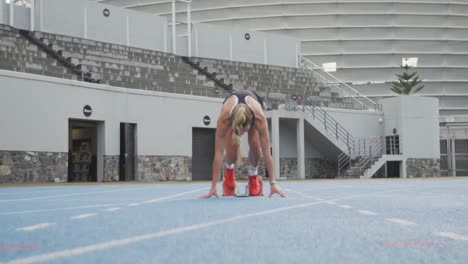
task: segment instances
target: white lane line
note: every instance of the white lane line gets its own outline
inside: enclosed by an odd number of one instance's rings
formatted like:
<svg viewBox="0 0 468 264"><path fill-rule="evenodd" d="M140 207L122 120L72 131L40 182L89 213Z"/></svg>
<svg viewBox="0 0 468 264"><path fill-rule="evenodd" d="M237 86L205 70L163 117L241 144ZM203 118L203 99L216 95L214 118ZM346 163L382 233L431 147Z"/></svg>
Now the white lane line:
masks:
<svg viewBox="0 0 468 264"><path fill-rule="evenodd" d="M338 205L338 207L346 209L351 209L352 207L348 205Z"/></svg>
<svg viewBox="0 0 468 264"><path fill-rule="evenodd" d="M407 220L396 218L387 218L386 220L390 222L396 223L401 225L410 226L416 226L417 224L413 222Z"/></svg>
<svg viewBox="0 0 468 264"><path fill-rule="evenodd" d="M29 226L18 228L15 230L20 231L32 231L49 227L50 226L55 225L55 223L42 223L40 224Z"/></svg>
<svg viewBox="0 0 468 264"><path fill-rule="evenodd" d="M114 208L110 208L104 209L104 211L111 212L120 210L122 208L115 207Z"/></svg>
<svg viewBox="0 0 468 264"><path fill-rule="evenodd" d="M116 204L104 204L92 205L84 206L70 207L60 208L42 209L32 210L20 211L6 212L0 213L0 215L12 215L16 214L37 213L54 211L69 210L81 209L92 208L100 207L119 206L126 206L124 205L133 206L139 205L142 203L133 203L129 204L125 203L118 203ZM186 194L208 189L210 188L201 188L203 189L198 189L194 191L185 192L173 195L158 198L147 201L145 202L148 203L152 203L161 201L184 195Z"/></svg>
<svg viewBox="0 0 468 264"><path fill-rule="evenodd" d="M358 211L360 214L367 215L377 215L377 213L371 211L365 210L360 210Z"/></svg>
<svg viewBox="0 0 468 264"><path fill-rule="evenodd" d="M319 201L323 201L323 199L312 196L309 195L302 192L297 191L286 188L284 190L288 192L296 193L297 194L301 196L301 197L314 199Z"/></svg>
<svg viewBox="0 0 468 264"><path fill-rule="evenodd" d="M53 211L72 210L79 209L83 209L100 207L119 206L124 205L126 204L101 204L99 205L89 205L85 206L69 207L62 208L42 209L35 210L17 211L0 213L0 215L11 215L18 214L35 213L48 212Z"/></svg>
<svg viewBox="0 0 468 264"><path fill-rule="evenodd" d="M164 197L157 198L149 200L142 202L143 203L154 203L169 199L193 193L198 192L200 191L210 189L208 188L199 188L201 189L192 190L194 191L189 191L181 193L168 196Z"/></svg>
<svg viewBox="0 0 468 264"><path fill-rule="evenodd" d="M333 205L337 203L335 202L325 202L328 204L332 204Z"/></svg>
<svg viewBox="0 0 468 264"><path fill-rule="evenodd" d="M82 215L78 215L70 217L71 220L82 219L88 218L97 215L95 214L80 214Z"/></svg>
<svg viewBox="0 0 468 264"><path fill-rule="evenodd" d="M464 241L468 241L468 236L465 236L450 232L438 232L434 235L441 237L450 238L455 240Z"/></svg>
<svg viewBox="0 0 468 264"><path fill-rule="evenodd" d="M204 229L213 226L260 216L282 212L294 209L308 207L325 203L323 202L312 202L310 203L305 203L297 205L282 207L276 209L268 210L226 218L214 221L175 228L153 233L130 237L118 240L113 240L81 247L65 250L53 252L17 259L6 263L13 264L27 264L55 260L61 258L81 255L86 253L103 250L135 243L171 235L183 233L195 230ZM376 192L374 193L362 194L328 200L333 202L344 200L381 194L383 192ZM398 192L399 190L386 191L389 192Z"/></svg>
<svg viewBox="0 0 468 264"><path fill-rule="evenodd" d="M59 195L45 196L30 198L10 199L4 200L0 200L0 202L10 202L27 201L38 200L52 198L66 197L73 196L79 196L89 194L94 194L109 193L113 192L130 191L145 189L148 189L148 187L144 187L146 188L138 188L124 189L110 190L106 191L92 192L76 193Z"/></svg>

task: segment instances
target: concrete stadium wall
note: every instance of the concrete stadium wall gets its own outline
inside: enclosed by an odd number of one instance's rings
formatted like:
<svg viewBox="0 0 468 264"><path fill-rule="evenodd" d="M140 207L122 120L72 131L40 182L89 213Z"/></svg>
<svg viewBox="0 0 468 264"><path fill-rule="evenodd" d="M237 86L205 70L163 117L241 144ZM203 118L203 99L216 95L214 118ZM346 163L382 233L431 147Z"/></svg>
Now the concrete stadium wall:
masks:
<svg viewBox="0 0 468 264"><path fill-rule="evenodd" d="M153 15L87 1L57 0L37 0L35 11L35 30L51 33L83 38L105 42L161 51L166 51L167 45L166 31L167 23L166 19ZM108 17L104 16L104 9L109 10L110 14Z"/></svg>
<svg viewBox="0 0 468 264"><path fill-rule="evenodd" d="M301 40L301 54L317 64L328 62L337 62L337 70L335 75L367 96L379 97L396 96L390 90L391 82L396 80L395 73L401 73L400 66L404 57L419 57L416 70L426 87L419 94L433 96L440 98L440 113L447 116L468 115L468 93L466 89L468 82L466 71L468 54L468 0L456 0L421 1L403 0L399 1L381 0L364 1L352 0L320 1L299 1L293 0L275 1L255 0L235 2L224 0L199 0L192 3L192 21L210 25L236 27L293 37ZM148 10L153 13L166 16L170 14L170 6L161 2L150 5L136 5L131 8L137 10ZM118 0L109 0L108 4L118 4ZM184 13L180 11L178 18L183 18Z"/></svg>
<svg viewBox="0 0 468 264"><path fill-rule="evenodd" d="M387 137L393 135L393 129L396 129L397 133L400 137L400 149L404 156L414 159L440 159L440 144L438 144L440 137L438 105L438 98L432 98L413 96L399 96L397 97L381 100L385 116L384 121L385 128L384 132Z"/></svg>
<svg viewBox="0 0 468 264"><path fill-rule="evenodd" d="M6 128L0 139L0 149L6 150L68 152L68 118L76 119L105 121L106 136L105 141L105 155L119 155L119 130L120 122L136 123L138 127L138 152L142 155L178 155L191 156L192 137L191 132L191 127L206 127L203 123L203 117L208 114L212 120L216 120L222 100L213 98L187 96L104 86L18 73L1 71L0 79L2 96L0 106L3 113L15 113L1 116L2 127ZM93 115L89 118L85 118L82 112L84 105L90 105L93 109ZM209 127L214 128L216 122L212 122Z"/></svg>
<svg viewBox="0 0 468 264"><path fill-rule="evenodd" d="M297 67L297 60L299 43L298 39L284 36L246 30L238 28L225 26L213 26L201 23L194 24L193 35L194 40L192 44L193 55L197 57L210 58L243 62L258 63L290 67ZM248 39L245 37L248 33Z"/></svg>

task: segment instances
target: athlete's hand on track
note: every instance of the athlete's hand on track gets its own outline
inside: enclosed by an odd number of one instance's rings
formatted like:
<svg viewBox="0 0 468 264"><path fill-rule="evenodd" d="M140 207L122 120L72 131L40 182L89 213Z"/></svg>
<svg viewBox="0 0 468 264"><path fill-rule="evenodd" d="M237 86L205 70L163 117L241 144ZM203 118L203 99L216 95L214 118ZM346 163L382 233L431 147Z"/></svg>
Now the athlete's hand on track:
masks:
<svg viewBox="0 0 468 264"><path fill-rule="evenodd" d="M281 190L277 185L278 184L272 184L274 185L270 185L270 193L269 198L271 198L275 193L279 194L282 198L287 198L288 196L282 191Z"/></svg>
<svg viewBox="0 0 468 264"><path fill-rule="evenodd" d="M210 197L215 196L217 198L219 198L219 194L218 196L216 187L212 187L209 192L208 194L200 196L199 198L212 198Z"/></svg>

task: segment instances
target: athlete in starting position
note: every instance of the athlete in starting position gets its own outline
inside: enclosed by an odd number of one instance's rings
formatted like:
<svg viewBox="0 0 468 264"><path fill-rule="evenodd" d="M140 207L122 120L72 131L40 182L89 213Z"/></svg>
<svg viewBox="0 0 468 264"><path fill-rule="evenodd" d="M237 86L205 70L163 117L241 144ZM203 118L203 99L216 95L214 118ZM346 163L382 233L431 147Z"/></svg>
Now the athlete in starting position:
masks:
<svg viewBox="0 0 468 264"><path fill-rule="evenodd" d="M247 132L248 136L249 152L248 156L250 164L248 172L249 176L249 196L261 196L263 192L263 182L261 176L258 176L258 166L263 153L267 172L270 178L270 197L277 192L282 198L288 197L278 186L275 180L272 157L270 152L269 133L267 120L263 112L263 99L251 91L234 91L230 96L226 98L222 106L217 123L215 143L215 151L212 172L212 185L208 194L201 196L201 198L209 198L213 196L219 198L216 186L221 165L224 160L225 170L225 174L223 182L223 194L226 196L232 196L235 192L235 164L240 156L240 146L241 136Z"/></svg>

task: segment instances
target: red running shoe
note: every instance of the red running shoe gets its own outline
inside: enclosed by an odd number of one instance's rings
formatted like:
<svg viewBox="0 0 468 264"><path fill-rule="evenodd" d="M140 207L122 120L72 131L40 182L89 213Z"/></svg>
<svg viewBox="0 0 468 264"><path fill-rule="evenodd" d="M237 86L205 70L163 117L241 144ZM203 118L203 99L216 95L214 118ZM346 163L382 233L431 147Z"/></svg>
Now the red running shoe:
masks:
<svg viewBox="0 0 468 264"><path fill-rule="evenodd" d="M222 186L223 188L223 195L226 196L233 196L235 193L236 182L235 181L235 174L234 169L231 169L225 168L225 173Z"/></svg>
<svg viewBox="0 0 468 264"><path fill-rule="evenodd" d="M263 194L263 181L261 176L255 175L257 176L249 176L249 195L252 196L262 196Z"/></svg>

